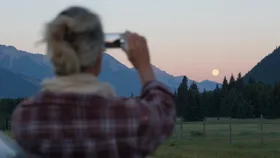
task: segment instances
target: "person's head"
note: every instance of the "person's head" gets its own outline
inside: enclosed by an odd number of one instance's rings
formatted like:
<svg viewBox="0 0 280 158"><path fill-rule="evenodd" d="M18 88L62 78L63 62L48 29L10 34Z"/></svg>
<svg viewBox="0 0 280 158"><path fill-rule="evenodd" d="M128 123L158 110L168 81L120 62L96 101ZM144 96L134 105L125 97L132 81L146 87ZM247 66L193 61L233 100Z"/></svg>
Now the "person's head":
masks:
<svg viewBox="0 0 280 158"><path fill-rule="evenodd" d="M44 40L47 45L47 55L49 55L53 64L56 75L60 76L64 76L71 75L83 72L91 73L97 76L99 74L101 67L102 54L104 43L104 35L102 25L98 15L89 11L86 8L74 6L76 7L71 7L64 10L59 14L53 20L47 24L44 36Z"/></svg>

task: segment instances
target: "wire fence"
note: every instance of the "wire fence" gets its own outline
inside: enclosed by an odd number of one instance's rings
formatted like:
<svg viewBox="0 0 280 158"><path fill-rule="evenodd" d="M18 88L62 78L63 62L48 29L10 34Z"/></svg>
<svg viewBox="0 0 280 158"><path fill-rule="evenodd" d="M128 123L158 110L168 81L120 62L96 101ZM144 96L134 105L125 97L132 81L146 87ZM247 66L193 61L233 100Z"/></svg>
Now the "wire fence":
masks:
<svg viewBox="0 0 280 158"><path fill-rule="evenodd" d="M264 119L261 117L258 119L240 119L222 118L218 120L217 118L207 118L203 121L199 122L184 122L180 119L177 119L176 124L172 138L179 140L183 140L194 137L204 139L210 141L222 141L231 144L237 142L244 142L248 141L261 144L270 143L280 143L280 119L270 120ZM1 120L1 128L0 130L5 131L11 131L11 120Z"/></svg>
<svg viewBox="0 0 280 158"><path fill-rule="evenodd" d="M173 138L176 139L182 140L194 137L200 137L204 139L215 141L223 141L230 144L238 142L244 142L248 141L261 144L270 143L280 143L280 119L270 120L264 119L261 117L258 119L240 119L222 118L218 120L217 118L208 118L201 122L184 122L180 120L182 119L177 119L176 126L174 131Z"/></svg>

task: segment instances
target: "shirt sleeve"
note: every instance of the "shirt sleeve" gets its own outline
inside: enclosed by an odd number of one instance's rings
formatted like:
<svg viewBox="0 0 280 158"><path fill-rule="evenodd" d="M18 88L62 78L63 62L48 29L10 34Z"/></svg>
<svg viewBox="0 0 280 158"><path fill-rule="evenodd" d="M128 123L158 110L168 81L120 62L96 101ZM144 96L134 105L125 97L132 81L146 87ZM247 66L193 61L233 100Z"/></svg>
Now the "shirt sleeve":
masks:
<svg viewBox="0 0 280 158"><path fill-rule="evenodd" d="M171 93L165 85L157 81L152 81L143 86L141 94L139 98L135 98L134 101L137 106L138 110L138 114L140 121L138 132L138 148L143 154L143 156L148 155L154 152L161 143L172 135L175 124L176 116L175 107L175 103L173 94Z"/></svg>

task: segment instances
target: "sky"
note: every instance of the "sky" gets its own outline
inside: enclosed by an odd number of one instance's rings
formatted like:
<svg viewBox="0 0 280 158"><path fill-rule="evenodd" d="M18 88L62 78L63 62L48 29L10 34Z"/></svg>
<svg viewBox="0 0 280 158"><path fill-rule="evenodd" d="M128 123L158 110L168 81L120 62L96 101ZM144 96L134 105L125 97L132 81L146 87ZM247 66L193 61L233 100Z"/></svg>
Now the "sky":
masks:
<svg viewBox="0 0 280 158"><path fill-rule="evenodd" d="M123 32L127 30L141 34L147 38L151 55L152 64L175 76L180 75L184 75L197 81L201 81L206 79L221 82L224 76L237 75L238 72L245 74L264 57L273 51L276 47L280 45L280 0L167 0L47 0L0 0L0 17L1 21L0 36L0 44L13 45L18 49L28 51L34 53L45 53L45 46L36 46L36 42L42 38L42 31L44 24L51 20L62 10L73 5L77 5L86 7L100 15L103 23L105 32ZM127 66L131 67L124 53L119 50L109 50L108 53ZM213 76L211 73L213 69L218 69L220 72L219 76Z"/></svg>

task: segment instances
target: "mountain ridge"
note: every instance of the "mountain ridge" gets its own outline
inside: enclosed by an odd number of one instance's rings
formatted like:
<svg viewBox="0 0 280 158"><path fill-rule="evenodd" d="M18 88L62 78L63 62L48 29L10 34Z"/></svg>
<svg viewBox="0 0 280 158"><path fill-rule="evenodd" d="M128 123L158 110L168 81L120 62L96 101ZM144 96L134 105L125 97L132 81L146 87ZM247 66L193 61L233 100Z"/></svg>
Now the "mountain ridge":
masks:
<svg viewBox="0 0 280 158"><path fill-rule="evenodd" d="M32 82L39 85L40 81L46 78L54 76L52 65L50 61L46 55L40 54L35 54L20 50L13 46L0 45L0 68L5 69L19 75L21 79L33 81ZM133 68L129 68L120 62L112 56L104 52L102 64L102 70L98 78L102 81L108 82L114 86L118 94L122 96L128 96L132 93L135 95L139 95L141 88L141 84L138 75L137 71ZM170 90L175 91L182 80L182 76L174 76L159 68L153 65L153 69L158 80L162 82L168 86ZM212 81L209 81L208 85L204 83L200 85L200 82L193 81L198 84L200 91L207 90L213 90L217 83ZM193 80L190 80L189 83L190 84Z"/></svg>
<svg viewBox="0 0 280 158"><path fill-rule="evenodd" d="M243 78L246 83L250 81L248 80L251 78L258 82L261 82L272 85L273 84L280 81L280 73L277 73L278 71L280 60L280 46L277 46L272 52L267 55L260 61L249 71L245 74Z"/></svg>
<svg viewBox="0 0 280 158"><path fill-rule="evenodd" d="M38 91L39 89L39 85L33 82L26 77L22 75L17 74L0 67L0 98L15 98L28 97L32 95ZM9 82L6 81L8 80Z"/></svg>

